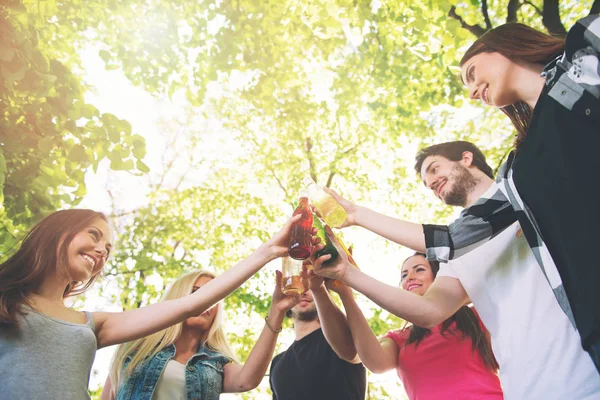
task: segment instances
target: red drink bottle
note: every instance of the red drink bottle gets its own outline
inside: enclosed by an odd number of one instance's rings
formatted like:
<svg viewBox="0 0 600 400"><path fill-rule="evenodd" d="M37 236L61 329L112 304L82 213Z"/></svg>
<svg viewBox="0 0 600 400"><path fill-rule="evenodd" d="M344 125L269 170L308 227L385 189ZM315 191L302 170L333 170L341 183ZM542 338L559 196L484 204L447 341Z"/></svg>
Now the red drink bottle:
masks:
<svg viewBox="0 0 600 400"><path fill-rule="evenodd" d="M300 214L302 215L299 221L295 222L292 228L292 232L288 252L289 256L297 260L301 260L308 259L312 252L312 236L313 216L309 205L308 198L305 192L301 192L298 205L294 212L294 216Z"/></svg>

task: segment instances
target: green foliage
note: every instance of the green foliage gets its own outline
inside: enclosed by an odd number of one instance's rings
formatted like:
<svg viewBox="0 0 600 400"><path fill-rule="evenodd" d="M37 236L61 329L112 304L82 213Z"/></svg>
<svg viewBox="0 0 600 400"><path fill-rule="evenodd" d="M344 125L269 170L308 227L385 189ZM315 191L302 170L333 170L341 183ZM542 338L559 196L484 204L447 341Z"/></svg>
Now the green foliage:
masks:
<svg viewBox="0 0 600 400"><path fill-rule="evenodd" d="M104 277L115 286L105 285L103 294L126 310L158 300L166 284L185 272L204 268L220 272L235 264L278 230L291 212L291 204L305 175L331 186L353 200L383 212L416 221L446 222L454 211L434 201L413 172L412 157L420 147L442 141L465 139L480 145L495 167L512 146L513 128L502 113L466 101L457 65L462 53L475 37L465 26L486 26L480 0L466 0L365 2L344 0L214 1L71 0L63 1L9 0L0 6L0 254L7 253L31 224L56 208L75 206L86 193L84 174L107 158L112 169L145 176L151 183L144 206L123 210L117 198L114 205L114 220L119 241ZM146 141L123 119L101 111L84 100L88 88L81 75L80 48L93 45L101 49L98 54L108 70L120 70L133 83L160 99L185 93L185 118L163 121L159 131L167 143L163 165L146 165ZM225 300L228 320L260 323L268 309L274 278L269 266ZM515 13L518 20L543 30L543 1L522 2ZM593 1L560 1L561 22L567 27L587 13ZM379 336L399 326L402 322L370 304L370 324ZM242 360L248 355L258 333L244 325L229 336ZM488 2L488 18L494 27L507 20L509 1ZM388 398L389 392L377 383L369 386L369 398ZM357 255L361 267L376 269L368 264L371 249L364 245ZM397 265L397 245L376 244L390 254L389 259ZM460 20L449 16L451 6Z"/></svg>
<svg viewBox="0 0 600 400"><path fill-rule="evenodd" d="M92 105L85 102L81 78L77 76L61 61L63 57L40 38L41 32L47 29L45 16L53 15L57 11L55 2L44 2L29 4L13 1L0 7L0 201L0 220L2 227L0 234L0 255L9 250L28 226L53 210L69 205L76 205L86 193L84 175L89 166L95 169L104 157L110 158L114 169L136 171L134 160L139 160L145 156L144 140L138 135L132 136L130 124L110 114L102 114ZM137 164L140 172L148 171L144 164Z"/></svg>

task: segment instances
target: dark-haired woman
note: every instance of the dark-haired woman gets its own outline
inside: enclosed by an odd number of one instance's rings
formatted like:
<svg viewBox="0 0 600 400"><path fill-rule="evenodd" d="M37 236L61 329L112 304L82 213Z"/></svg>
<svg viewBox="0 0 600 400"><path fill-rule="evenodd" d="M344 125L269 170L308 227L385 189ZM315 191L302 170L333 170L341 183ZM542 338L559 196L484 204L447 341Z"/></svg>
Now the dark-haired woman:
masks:
<svg viewBox="0 0 600 400"><path fill-rule="evenodd" d="M464 306L452 316L442 323L430 329L421 328L413 325L403 329L389 332L386 336L378 340L366 321L349 288L343 284L338 291L344 304L358 355L365 366L374 373L382 373L395 368L403 384L409 399L430 400L455 398L464 400L485 399L503 400L503 393L497 373L498 366L491 349L487 331L472 308ZM406 260L402 266L401 285L404 290L423 296L435 279L439 266L436 262L429 263L422 254L417 253Z"/></svg>
<svg viewBox="0 0 600 400"><path fill-rule="evenodd" d="M461 60L462 78L472 98L498 108L509 117L518 133L516 147L499 175L502 193L515 210L527 239L535 253L549 283L564 311L575 323L581 336L583 347L589 352L600 372L600 269L593 255L598 244L600 217L597 185L599 181L596 163L600 144L600 15L590 15L576 23L570 30L566 39L553 37L521 24L506 24L491 30L475 41Z"/></svg>

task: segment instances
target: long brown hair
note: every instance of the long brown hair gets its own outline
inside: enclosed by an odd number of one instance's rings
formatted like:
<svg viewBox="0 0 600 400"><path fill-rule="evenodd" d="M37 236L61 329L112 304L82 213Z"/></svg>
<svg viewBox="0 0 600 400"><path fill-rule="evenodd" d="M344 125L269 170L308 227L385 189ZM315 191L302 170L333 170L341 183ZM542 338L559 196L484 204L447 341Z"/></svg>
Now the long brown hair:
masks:
<svg viewBox="0 0 600 400"><path fill-rule="evenodd" d="M476 40L465 53L460 62L460 67L477 54L497 52L515 62L527 62L544 66L563 53L565 49L565 39L548 35L523 24L517 23L507 23L490 30ZM514 104L500 108L510 119L517 131L516 148L520 145L526 136L533 110L524 102L520 101Z"/></svg>
<svg viewBox="0 0 600 400"><path fill-rule="evenodd" d="M486 336L487 331L480 325L479 321L471 307L463 306L456 313L441 324L440 334L444 335L446 333L454 334L458 333L462 334L464 338L470 338L473 351L477 350L481 356L486 366L491 370L496 371L499 367ZM409 329L409 336L406 342L406 345L414 344L416 347L427 336L431 334L431 330L413 325L406 329ZM439 263L436 261L428 261L434 278L436 277L439 270ZM425 255L418 252L405 260L403 264L409 259L415 256L420 256L425 257ZM450 326L454 323L456 324L456 331L449 331Z"/></svg>
<svg viewBox="0 0 600 400"><path fill-rule="evenodd" d="M60 210L46 217L36 225L25 235L20 246L16 252L0 265L0 327L4 326L13 327L18 325L17 314L21 312L20 305L27 304L27 297L38 289L48 274L57 271L67 274L67 267L68 259L67 248L73 237L95 219L100 218L108 223L107 217L102 213L86 209ZM82 293L94 283L101 271L98 271L86 281L82 282L71 281L64 290L63 298Z"/></svg>

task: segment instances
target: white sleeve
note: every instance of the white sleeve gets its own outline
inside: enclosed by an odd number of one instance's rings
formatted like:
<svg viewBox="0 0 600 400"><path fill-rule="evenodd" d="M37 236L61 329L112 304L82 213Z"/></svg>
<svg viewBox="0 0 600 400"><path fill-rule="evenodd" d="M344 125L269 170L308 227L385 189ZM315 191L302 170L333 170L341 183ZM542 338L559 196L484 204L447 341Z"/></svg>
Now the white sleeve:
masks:
<svg viewBox="0 0 600 400"><path fill-rule="evenodd" d="M438 272L436 277L440 277L442 276L449 277L457 279L459 279L458 275L453 267L453 264L457 261L453 260L452 260L446 263L440 263L440 268Z"/></svg>

